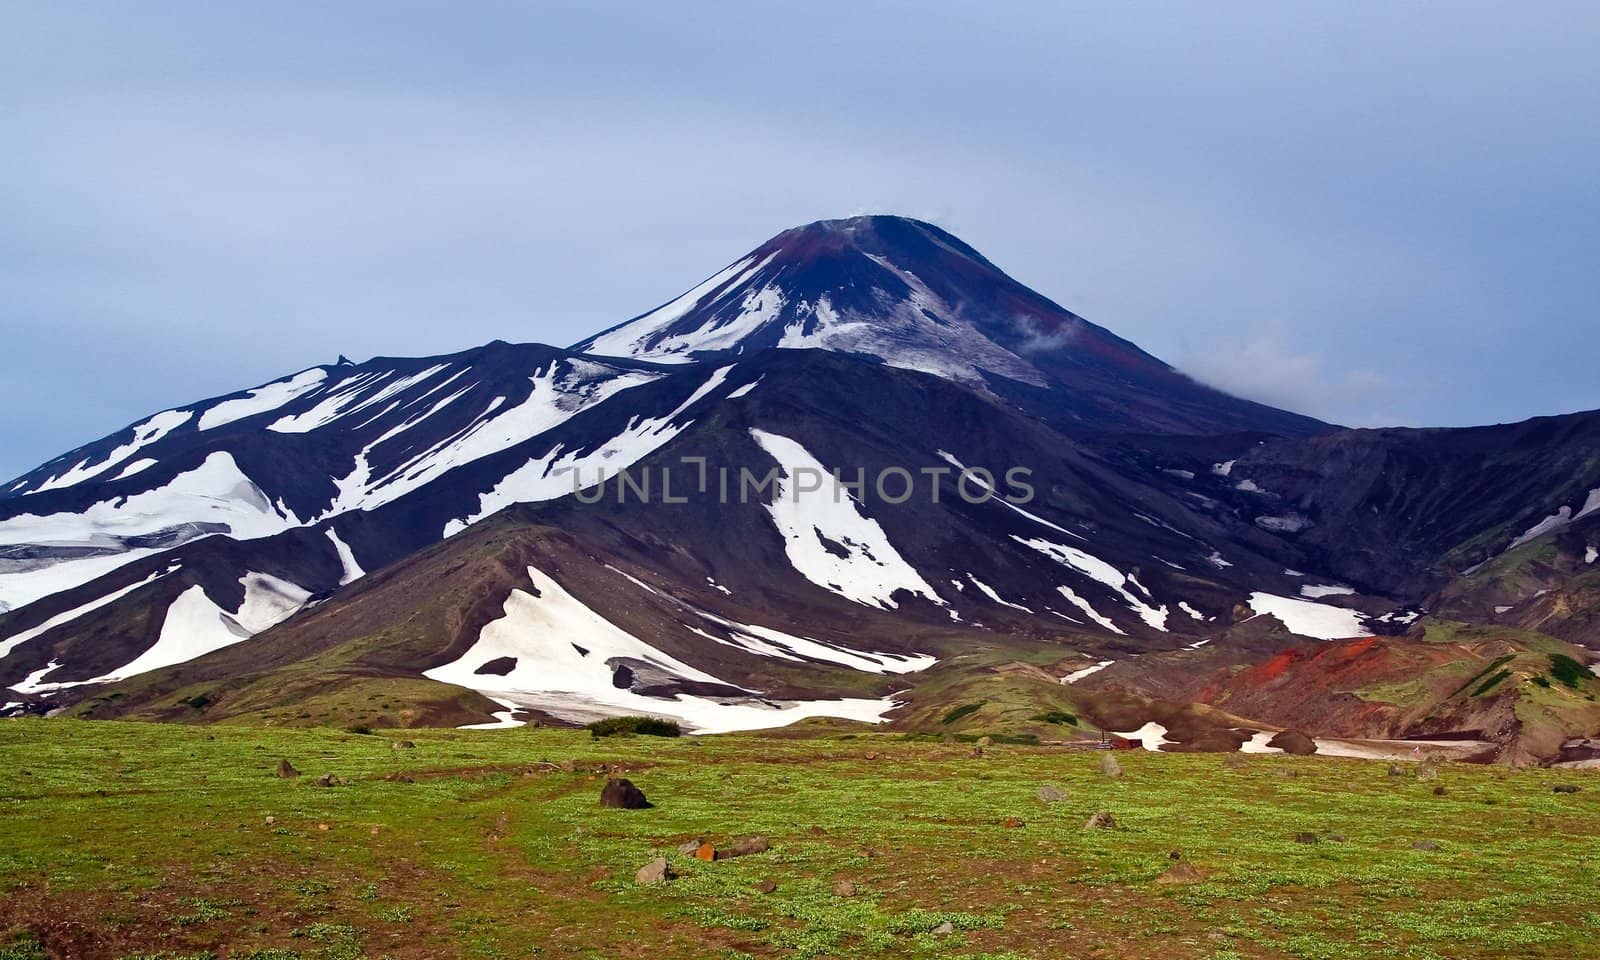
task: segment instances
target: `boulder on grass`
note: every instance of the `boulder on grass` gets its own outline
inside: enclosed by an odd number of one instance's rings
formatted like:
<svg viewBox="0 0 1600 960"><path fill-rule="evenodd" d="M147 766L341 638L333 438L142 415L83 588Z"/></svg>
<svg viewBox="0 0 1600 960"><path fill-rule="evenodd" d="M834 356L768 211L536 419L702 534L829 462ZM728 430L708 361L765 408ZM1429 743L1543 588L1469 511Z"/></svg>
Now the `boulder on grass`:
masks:
<svg viewBox="0 0 1600 960"><path fill-rule="evenodd" d="M715 859L723 859L747 856L763 853L770 849L770 843L764 836L756 835L736 841L726 850L717 851Z"/></svg>
<svg viewBox="0 0 1600 960"><path fill-rule="evenodd" d="M1120 764L1111 753L1107 752L1101 755L1099 762L1099 772L1106 776L1116 778L1121 777L1123 772Z"/></svg>
<svg viewBox="0 0 1600 960"><path fill-rule="evenodd" d="M300 771L293 766L287 759L280 759L276 774L280 778L295 778L301 775Z"/></svg>
<svg viewBox="0 0 1600 960"><path fill-rule="evenodd" d="M655 858L637 871L635 877L635 883L643 885L648 884L662 883L672 878L673 875L666 858Z"/></svg>
<svg viewBox="0 0 1600 960"><path fill-rule="evenodd" d="M600 798L600 806L604 808L621 809L646 809L653 806L642 791L629 780L625 778L609 778L603 787Z"/></svg>
<svg viewBox="0 0 1600 960"><path fill-rule="evenodd" d="M1102 810L1095 813L1086 821L1084 829L1088 830L1097 829L1114 829L1116 826L1116 822L1113 816L1107 811Z"/></svg>
<svg viewBox="0 0 1600 960"><path fill-rule="evenodd" d="M1288 755L1307 756L1317 753L1317 745L1311 737L1300 731L1291 729L1280 732L1268 741L1267 746L1281 750Z"/></svg>

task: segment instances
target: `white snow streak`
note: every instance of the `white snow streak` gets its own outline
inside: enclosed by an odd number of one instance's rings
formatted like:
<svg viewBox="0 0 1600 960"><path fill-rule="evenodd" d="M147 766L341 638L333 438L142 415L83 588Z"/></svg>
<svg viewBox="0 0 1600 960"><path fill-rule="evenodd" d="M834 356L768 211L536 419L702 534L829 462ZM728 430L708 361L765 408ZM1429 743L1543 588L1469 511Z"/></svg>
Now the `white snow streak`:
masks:
<svg viewBox="0 0 1600 960"><path fill-rule="evenodd" d="M775 500L765 506L784 541L786 554L796 570L813 583L856 602L885 609L898 607L892 595L900 589L940 604L944 603L934 590L893 547L879 524L864 514L850 492L837 483L825 467L795 440L752 428L751 437L783 467L783 474L776 482ZM821 482L820 489L806 489L795 481L802 470Z"/></svg>
<svg viewBox="0 0 1600 960"><path fill-rule="evenodd" d="M1112 665L1116 661L1110 660L1102 660L1090 666L1072 672L1061 678L1060 683L1064 685L1073 684Z"/></svg>
<svg viewBox="0 0 1600 960"><path fill-rule="evenodd" d="M179 568L175 565L165 571L156 573L143 580L119 589L56 615L34 627L0 641L0 659L4 658L16 647L57 627L75 620L93 611L113 603L124 596L165 576Z"/></svg>
<svg viewBox="0 0 1600 960"><path fill-rule="evenodd" d="M156 414L131 428L134 435L129 442L116 448L99 463L89 467L87 458L65 472L44 482L29 492L35 493L72 486L98 476L123 463L139 450L157 441L192 418L192 412L187 410L173 410ZM135 463L117 477L129 476L144 468ZM142 460L145 467L156 462L152 460Z"/></svg>
<svg viewBox="0 0 1600 960"><path fill-rule="evenodd" d="M196 428L202 431L208 430L249 417L274 410L319 386L326 379L327 371L320 367L303 371L290 377L250 390L244 397L221 401L202 413Z"/></svg>
<svg viewBox="0 0 1600 960"><path fill-rule="evenodd" d="M560 445L507 474L487 493L480 495L479 509L467 517L449 521L441 534L447 538L512 504L552 500L595 485L637 462L667 443L692 424L692 420L679 423L673 422L686 410L721 385L732 367L723 367L712 373L699 388L671 412L660 418L632 419L623 431L597 448L586 451L567 451ZM611 471L602 478L602 471Z"/></svg>
<svg viewBox="0 0 1600 960"><path fill-rule="evenodd" d="M1115 625L1112 621L1098 613L1089 602L1064 585L1057 588L1060 593L1095 622L1104 628L1112 632L1125 635L1125 632Z"/></svg>
<svg viewBox="0 0 1600 960"><path fill-rule="evenodd" d="M985 583L978 580L973 574L968 573L968 578L975 587L992 601L998 604L1027 613L1032 614L1032 610L1025 606L1007 601L1000 597L994 589Z"/></svg>
<svg viewBox="0 0 1600 960"><path fill-rule="evenodd" d="M1166 631L1167 606L1155 607L1138 598L1128 589L1129 585L1140 586L1137 582L1110 564L1080 549L1041 539L1027 539L1013 535L1012 539L1042 553L1108 587L1121 596L1132 611L1153 629Z"/></svg>
<svg viewBox="0 0 1600 960"><path fill-rule="evenodd" d="M356 559L350 546L340 538L336 530L330 526L325 532L332 544L340 561L342 570L339 586L343 586L365 575L365 572Z"/></svg>
<svg viewBox="0 0 1600 960"><path fill-rule="evenodd" d="M1357 592L1351 587L1336 585L1327 585L1307 584L1301 586L1300 591L1301 596L1312 599L1322 598L1327 596L1348 595L1353 595Z"/></svg>

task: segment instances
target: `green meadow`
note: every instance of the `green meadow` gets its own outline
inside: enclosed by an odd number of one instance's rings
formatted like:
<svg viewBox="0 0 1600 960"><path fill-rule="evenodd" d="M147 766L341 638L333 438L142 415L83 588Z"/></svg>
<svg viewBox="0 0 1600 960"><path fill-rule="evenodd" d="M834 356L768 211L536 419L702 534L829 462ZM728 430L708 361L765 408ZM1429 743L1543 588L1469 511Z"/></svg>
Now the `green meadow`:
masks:
<svg viewBox="0 0 1600 960"><path fill-rule="evenodd" d="M1117 753L1124 776L1102 775L1099 753L1064 748L913 739L819 724L762 736L592 738L584 731L546 729L347 732L232 725L203 727L61 720L0 721L0 960L46 957L418 958L631 957L672 958L1341 958L1600 957L1600 782L1590 773L1445 764L1434 781L1380 762L1318 758ZM601 809L597 799L608 775L629 777L655 805L645 810ZM766 852L707 862L678 851L697 838L723 849L752 835L767 838ZM664 883L636 884L636 871L663 855L675 876ZM1113 829L1085 829L1100 810L1114 818ZM282 759L303 775L279 777Z"/></svg>

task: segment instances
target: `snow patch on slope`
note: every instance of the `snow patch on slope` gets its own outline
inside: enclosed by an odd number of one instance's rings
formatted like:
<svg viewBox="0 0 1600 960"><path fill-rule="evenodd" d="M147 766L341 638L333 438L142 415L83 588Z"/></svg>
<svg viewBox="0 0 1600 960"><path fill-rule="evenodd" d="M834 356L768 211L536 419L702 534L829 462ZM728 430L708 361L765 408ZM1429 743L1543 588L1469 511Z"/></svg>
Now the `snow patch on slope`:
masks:
<svg viewBox="0 0 1600 960"><path fill-rule="evenodd" d="M995 491L991 484L985 482L979 474L966 474L967 481L974 483L992 495L990 502L997 502L1033 522L1080 540L1086 540L1082 535L1036 515L1009 501ZM939 450L936 454L961 472L968 469L962 461L947 451Z"/></svg>
<svg viewBox="0 0 1600 960"><path fill-rule="evenodd" d="M58 614L38 625L0 641L0 659L4 659L13 650L22 644L64 624L71 622L93 611L109 605L126 595L175 571L179 567L175 565L165 571L152 574L145 579L114 591Z"/></svg>
<svg viewBox="0 0 1600 960"><path fill-rule="evenodd" d="M91 466L87 458L63 473L45 481L29 492L35 493L68 487L99 476L126 461L141 449L156 442L190 420L194 414L187 410L175 410L158 413L131 428L133 436L130 441L114 449L100 462ZM116 479L132 475L145 467L135 464L122 472ZM157 462L149 459L140 461L146 467Z"/></svg>
<svg viewBox="0 0 1600 960"><path fill-rule="evenodd" d="M318 367L303 371L288 378L273 382L248 391L245 396L219 402L202 413L197 425L198 430L205 431L249 417L275 410L319 386L327 377L327 369Z"/></svg>
<svg viewBox="0 0 1600 960"><path fill-rule="evenodd" d="M169 606L158 641L133 661L88 682L107 682L124 679L154 670L186 662L242 641L283 621L303 607L311 594L294 584L266 574L250 572L240 579L246 591L239 612L229 614L210 599L199 584L191 587Z"/></svg>
<svg viewBox="0 0 1600 960"><path fill-rule="evenodd" d="M302 524L298 517L280 504L273 504L227 452L213 452L197 468L180 474L163 486L144 492L97 502L80 513L20 514L0 522L0 546L87 548L102 552L92 555L43 560L0 574L0 600L15 610L45 596L86 583L125 564L179 544L223 531L238 541L268 537ZM125 548L124 539L162 535L161 547Z"/></svg>
<svg viewBox="0 0 1600 960"><path fill-rule="evenodd" d="M1125 635L1124 631L1117 627L1113 622L1096 611L1089 602L1077 594L1067 586L1063 585L1057 587L1058 592L1092 620L1108 631L1121 635Z"/></svg>
<svg viewBox="0 0 1600 960"><path fill-rule="evenodd" d="M730 686L717 678L667 655L604 619L535 567L528 567L534 593L514 589L505 602L505 616L486 625L472 647L457 661L423 672L428 678L481 691L504 706L534 706L576 721L617 714L640 714L676 718L698 733L711 733L782 726L810 716L832 716L878 723L895 702L890 699L847 699L831 701L766 701L754 696L705 697L679 693L671 697L651 697L615 686L613 661L639 661L683 680ZM515 658L515 666L504 676L477 672L485 665L501 658Z"/></svg>
<svg viewBox="0 0 1600 960"><path fill-rule="evenodd" d="M776 484L775 500L765 506L784 541L785 551L793 567L809 581L853 601L885 609L898 608L892 594L902 590L942 605L943 601L893 547L879 524L864 514L850 492L835 482L830 472L795 440L757 429L750 430L753 439L784 468ZM804 469L822 481L820 489L804 489L796 481L796 473Z"/></svg>
<svg viewBox="0 0 1600 960"><path fill-rule="evenodd" d="M1013 535L1012 539L1061 563L1108 587L1122 597L1131 610L1153 629L1166 631L1167 605L1156 607L1136 596L1128 587L1133 586L1150 597L1137 580L1123 573L1112 565L1080 549L1041 539L1027 539Z"/></svg>
<svg viewBox="0 0 1600 960"><path fill-rule="evenodd" d="M733 367L727 366L714 371L705 382L671 412L659 418L633 418L622 432L594 449L566 451L562 444L507 474L488 492L480 495L478 511L468 516L448 522L441 535L447 538L512 504L553 500L575 492L575 488L588 489L644 458L670 441L694 421L675 422L678 417L722 384Z"/></svg>
<svg viewBox="0 0 1600 960"><path fill-rule="evenodd" d="M628 580L634 585L728 631L731 638L726 639L693 627L689 630L723 645L744 649L752 653L800 662L807 660L836 664L860 671L881 674L898 674L919 672L937 664L936 657L918 654L893 654L861 651L808 638L795 636L773 628L736 622L711 613L668 593L657 589L616 567L607 565L609 569Z"/></svg>
<svg viewBox="0 0 1600 960"><path fill-rule="evenodd" d="M325 532L333 546L340 561L342 570L339 586L343 586L365 575L365 572L356 559L350 546L340 538L336 530L330 527Z"/></svg>
<svg viewBox="0 0 1600 960"><path fill-rule="evenodd" d="M1112 665L1115 661L1107 659L1099 661L1092 665L1072 672L1061 678L1060 683L1064 685L1074 684Z"/></svg>
<svg viewBox="0 0 1600 960"><path fill-rule="evenodd" d="M977 579L973 574L969 573L967 578L975 587L993 602L1026 613L1032 614L1032 610L1025 606L1007 601L1000 597L994 589L985 583Z"/></svg>
<svg viewBox="0 0 1600 960"><path fill-rule="evenodd" d="M1600 510L1600 486L1589 491L1584 502L1575 512L1570 505L1562 505L1555 514L1546 517L1528 529L1512 541L1506 549L1511 550L1551 532L1565 527L1574 522Z"/></svg>
<svg viewBox="0 0 1600 960"><path fill-rule="evenodd" d="M1364 625L1365 615L1360 612L1299 599L1283 597L1261 592L1255 592L1250 595L1249 605L1256 614L1275 616L1293 633L1324 640L1330 640L1369 636L1370 632Z"/></svg>

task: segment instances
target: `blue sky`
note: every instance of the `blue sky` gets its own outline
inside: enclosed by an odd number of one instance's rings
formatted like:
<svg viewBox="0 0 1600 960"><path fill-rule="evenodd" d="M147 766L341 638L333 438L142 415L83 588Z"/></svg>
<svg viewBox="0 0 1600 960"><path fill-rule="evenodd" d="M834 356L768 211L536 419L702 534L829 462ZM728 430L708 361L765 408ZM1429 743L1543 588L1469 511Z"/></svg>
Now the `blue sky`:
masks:
<svg viewBox="0 0 1600 960"><path fill-rule="evenodd" d="M951 229L1019 279L1197 376L1243 394L1347 424L1463 425L1600 407L1597 241L1600 237L1600 6L1590 4L974 3L643 4L239 3L9 4L0 9L0 221L0 475L9 476L159 409L239 389L338 356L439 354L498 339L566 344L669 299L783 227L867 211L918 215Z"/></svg>

